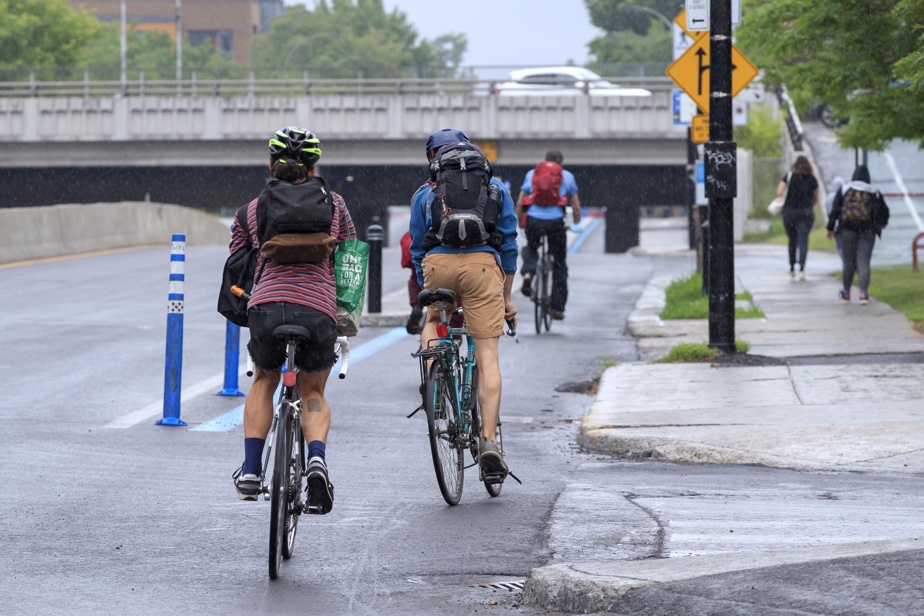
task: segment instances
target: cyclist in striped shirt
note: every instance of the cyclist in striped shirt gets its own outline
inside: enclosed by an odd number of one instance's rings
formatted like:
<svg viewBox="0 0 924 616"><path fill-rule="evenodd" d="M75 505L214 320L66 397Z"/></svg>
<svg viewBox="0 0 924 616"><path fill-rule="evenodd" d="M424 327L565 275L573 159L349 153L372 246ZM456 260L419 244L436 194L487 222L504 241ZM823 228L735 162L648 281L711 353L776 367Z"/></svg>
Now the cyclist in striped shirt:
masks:
<svg viewBox="0 0 924 616"><path fill-rule="evenodd" d="M285 359L285 344L271 336L275 327L284 324L299 324L311 331L312 337L306 348L300 346L295 362L299 368L298 383L302 399L302 427L308 447L308 505L318 505L323 513L329 512L333 503L333 488L329 480L325 457L326 443L330 422L330 409L323 395L328 376L337 359L334 350L337 333L336 295L333 257L318 263L277 263L261 258L257 259L255 281L248 307L248 318L251 336L248 348L256 369L253 384L246 398L244 412L245 456L243 465L235 478L236 491L242 500L257 500L259 488L264 443L272 422L273 396L280 379L280 371ZM267 180L268 186L276 180L295 185L303 184L317 172L315 166L321 155L320 140L310 132L293 126L278 131L270 143L270 170L273 177ZM339 243L356 236L352 220L342 196L331 192L334 209L330 233ZM249 243L258 247L257 197L246 207L247 227L250 231ZM249 241L239 221L235 219L231 228L230 253L234 252Z"/></svg>

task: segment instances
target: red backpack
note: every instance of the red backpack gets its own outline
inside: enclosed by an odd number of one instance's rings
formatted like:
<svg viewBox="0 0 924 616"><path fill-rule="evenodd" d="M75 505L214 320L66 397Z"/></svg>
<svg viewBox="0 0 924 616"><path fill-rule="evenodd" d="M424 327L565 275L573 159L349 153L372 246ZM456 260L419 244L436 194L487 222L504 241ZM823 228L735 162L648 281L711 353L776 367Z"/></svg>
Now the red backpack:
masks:
<svg viewBox="0 0 924 616"><path fill-rule="evenodd" d="M563 170L560 164L550 161L541 161L534 169L531 186L532 190L524 203L529 205L558 206L564 206L567 198L559 196L563 178Z"/></svg>

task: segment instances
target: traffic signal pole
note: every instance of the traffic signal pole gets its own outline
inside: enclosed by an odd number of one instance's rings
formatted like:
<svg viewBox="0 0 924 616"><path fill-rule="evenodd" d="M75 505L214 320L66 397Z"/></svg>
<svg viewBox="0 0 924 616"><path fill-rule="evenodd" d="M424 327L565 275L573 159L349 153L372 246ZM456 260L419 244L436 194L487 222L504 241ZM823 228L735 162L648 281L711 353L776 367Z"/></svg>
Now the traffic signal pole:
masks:
<svg viewBox="0 0 924 616"><path fill-rule="evenodd" d="M706 197L709 201L709 346L722 352L735 353L733 201L737 195L736 177L737 173L736 144L733 140L732 117L732 45L731 0L710 0L710 103L709 118L710 141L705 144L704 151Z"/></svg>

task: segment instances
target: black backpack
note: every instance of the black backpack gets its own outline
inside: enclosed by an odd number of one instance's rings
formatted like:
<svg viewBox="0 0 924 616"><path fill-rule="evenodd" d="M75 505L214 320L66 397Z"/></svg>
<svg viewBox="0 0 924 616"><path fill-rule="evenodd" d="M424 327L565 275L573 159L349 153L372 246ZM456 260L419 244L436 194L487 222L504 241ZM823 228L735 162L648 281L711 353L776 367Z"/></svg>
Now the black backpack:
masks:
<svg viewBox="0 0 924 616"><path fill-rule="evenodd" d="M235 216L247 237L247 243L229 256L224 266L221 286L218 297L217 311L239 327L248 327L247 300L237 296L230 290L233 285L241 288L248 294L252 292L256 276L255 270L260 248L251 244L251 235L248 225L248 204L239 208Z"/></svg>
<svg viewBox="0 0 924 616"><path fill-rule="evenodd" d="M334 206L331 192L325 180L317 174L300 184L294 184L273 178L267 180L267 185L258 198L257 213L257 235L264 259L278 263L311 263L325 261L333 252L337 240L330 235L334 213Z"/></svg>
<svg viewBox="0 0 924 616"><path fill-rule="evenodd" d="M492 174L491 167L481 149L471 143L458 143L444 146L438 150L430 165L431 181L433 185L431 197L431 229L429 241L424 243L425 250L437 245L464 247L483 245L491 242L496 229L501 203L501 194L498 187L491 184Z"/></svg>

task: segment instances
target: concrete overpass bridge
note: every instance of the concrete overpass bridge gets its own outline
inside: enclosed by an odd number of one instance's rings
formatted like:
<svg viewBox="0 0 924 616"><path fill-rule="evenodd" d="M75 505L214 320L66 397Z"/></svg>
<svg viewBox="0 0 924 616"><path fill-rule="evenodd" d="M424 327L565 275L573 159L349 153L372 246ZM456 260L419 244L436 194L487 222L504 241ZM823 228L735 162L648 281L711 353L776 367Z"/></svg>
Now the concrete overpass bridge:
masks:
<svg viewBox="0 0 924 616"><path fill-rule="evenodd" d="M324 154L320 169L335 190L343 194L361 227L381 219L388 205L405 204L426 177L423 143L429 132L447 126L462 128L492 156L497 176L510 180L515 194L524 174L550 149L561 149L581 188L582 202L591 207L606 207L614 227L624 229L618 237L608 234L607 251L623 251L637 243L638 205L687 205L689 194L686 133L673 128L669 90L654 88L652 97L554 96L494 97L471 88L463 93L437 90L410 93L377 79L378 87L337 94L244 92L228 95L217 89L173 92L123 89L100 94L86 84L48 84L23 92L0 89L0 207L149 199L228 213L257 194L266 175L266 140L279 127L293 124L308 127L321 137Z"/></svg>

